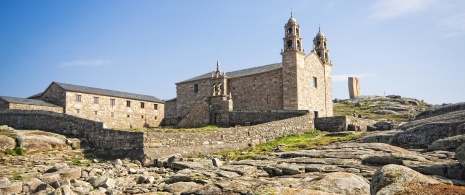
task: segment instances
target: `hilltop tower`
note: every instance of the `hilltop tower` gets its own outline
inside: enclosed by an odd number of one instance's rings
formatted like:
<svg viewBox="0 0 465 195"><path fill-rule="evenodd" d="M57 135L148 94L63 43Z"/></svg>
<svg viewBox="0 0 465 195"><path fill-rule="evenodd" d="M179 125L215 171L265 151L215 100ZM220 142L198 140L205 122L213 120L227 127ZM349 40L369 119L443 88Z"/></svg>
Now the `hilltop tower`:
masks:
<svg viewBox="0 0 465 195"><path fill-rule="evenodd" d="M282 57L282 64L283 86L283 110L297 110L301 109L299 106L299 95L302 96L299 93L301 86L298 85L300 79L301 79L303 71L299 71L299 69L303 69L305 65L305 54L302 45L302 39L300 35L300 26L295 19L291 12L291 17L285 25L284 27L285 33L283 40L284 44L284 48L281 53Z"/></svg>

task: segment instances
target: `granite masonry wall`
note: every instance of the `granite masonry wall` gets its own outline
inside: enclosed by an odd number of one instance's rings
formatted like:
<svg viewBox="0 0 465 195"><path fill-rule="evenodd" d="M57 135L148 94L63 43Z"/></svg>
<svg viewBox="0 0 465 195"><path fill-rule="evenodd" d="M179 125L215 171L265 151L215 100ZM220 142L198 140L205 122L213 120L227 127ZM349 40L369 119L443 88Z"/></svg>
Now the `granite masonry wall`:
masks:
<svg viewBox="0 0 465 195"><path fill-rule="evenodd" d="M292 134L299 134L313 130L313 115L309 113L300 116L252 126L240 126L222 129L217 131L209 132L182 133L165 133L156 131L152 132L132 132L107 129L102 128L103 123L80 118L65 114L46 111L14 110L5 110L0 112L0 125L7 125L17 129L38 129L74 137L78 137L86 141L93 150L92 152L99 157L104 158L125 158L138 159L144 162L153 162L154 159L176 153L180 153L184 156L207 154L227 150L232 150L244 148L267 142L277 138Z"/></svg>
<svg viewBox="0 0 465 195"><path fill-rule="evenodd" d="M243 125L253 125L270 122L280 120L296 117L302 116L309 113L307 110L272 110L254 111L238 110L240 111L235 110L230 112L229 113L230 126Z"/></svg>
<svg viewBox="0 0 465 195"><path fill-rule="evenodd" d="M179 153L184 156L197 155L203 155L226 150L234 150L249 147L276 139L277 138L292 134L299 134L313 130L313 115L309 113L301 116L252 126L241 126L233 127L211 132L179 133L171 133L153 132L147 133L144 142L144 151L147 161L166 156L175 153Z"/></svg>
<svg viewBox="0 0 465 195"><path fill-rule="evenodd" d="M366 131L368 126L373 126L377 122L376 121L365 119L358 118L349 116L336 116L334 117L325 117L315 118L314 123L315 121L315 129L320 130L332 132L351 131Z"/></svg>
<svg viewBox="0 0 465 195"><path fill-rule="evenodd" d="M106 129L102 128L103 124L101 122L97 122L61 113L45 111L17 110L5 110L0 112L0 125L6 125L18 129L38 129L74 137L78 137L87 142L94 150L93 152L98 156L104 158L122 158L143 159L143 149L144 133L140 132L132 132Z"/></svg>

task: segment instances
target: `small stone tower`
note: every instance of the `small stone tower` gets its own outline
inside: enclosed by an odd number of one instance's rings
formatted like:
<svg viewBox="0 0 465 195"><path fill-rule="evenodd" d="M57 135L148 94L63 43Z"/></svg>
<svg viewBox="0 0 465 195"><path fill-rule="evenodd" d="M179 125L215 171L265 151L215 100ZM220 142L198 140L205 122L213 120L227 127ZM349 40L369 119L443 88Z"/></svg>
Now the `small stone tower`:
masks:
<svg viewBox="0 0 465 195"><path fill-rule="evenodd" d="M329 51L327 45L327 40L323 33L322 33L320 28L319 27L319 31L313 41L314 49L314 50L320 58L323 63L330 63L329 55Z"/></svg>
<svg viewBox="0 0 465 195"><path fill-rule="evenodd" d="M285 25L284 28L285 32L285 36L283 39L284 44L284 48L281 53L282 57L283 86L283 106L284 110L299 110L299 92L300 90L298 84L299 78L303 77L303 71L298 71L298 69L303 69L305 65L305 54L302 47L302 39L300 35L300 26L292 15L291 12L291 17Z"/></svg>

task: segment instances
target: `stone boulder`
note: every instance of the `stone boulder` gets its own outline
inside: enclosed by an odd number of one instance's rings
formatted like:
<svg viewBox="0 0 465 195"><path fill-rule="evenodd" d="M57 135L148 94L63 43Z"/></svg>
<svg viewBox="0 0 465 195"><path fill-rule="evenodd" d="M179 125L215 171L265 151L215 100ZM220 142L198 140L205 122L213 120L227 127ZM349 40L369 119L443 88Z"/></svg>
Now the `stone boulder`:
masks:
<svg viewBox="0 0 465 195"><path fill-rule="evenodd" d="M437 180L424 175L409 168L404 166L396 165L387 165L376 171L372 178L370 190L372 195L391 194L464 194L465 187L460 187L449 185L443 184Z"/></svg>
<svg viewBox="0 0 465 195"><path fill-rule="evenodd" d="M461 164L461 165L465 167L465 144L462 144L462 145L458 147L455 153L455 157Z"/></svg>
<svg viewBox="0 0 465 195"><path fill-rule="evenodd" d="M452 134L453 128L451 125L442 123L437 123L435 124L427 124L407 130L403 132L396 134L392 139L391 144L401 146L407 146L426 147L430 144L437 140L452 136L455 134Z"/></svg>
<svg viewBox="0 0 465 195"><path fill-rule="evenodd" d="M448 138L439 139L435 141L428 146L428 150L430 151L439 150L447 150L456 149L462 145L463 144L465 144L465 135L456 135L458 136L446 137Z"/></svg>
<svg viewBox="0 0 465 195"><path fill-rule="evenodd" d="M394 135L404 131L398 130L388 130L390 131L385 131L377 132L373 134L360 138L360 142L367 143L391 143L392 139L394 136Z"/></svg>
<svg viewBox="0 0 465 195"><path fill-rule="evenodd" d="M16 144L15 139L12 138L4 135L0 135L0 150L15 148Z"/></svg>
<svg viewBox="0 0 465 195"><path fill-rule="evenodd" d="M0 184L0 194L20 194L22 191L22 182L12 182L14 183L10 183Z"/></svg>
<svg viewBox="0 0 465 195"><path fill-rule="evenodd" d="M422 119L436 116L451 112L463 110L465 110L465 102L461 102L463 103L459 103L447 105L441 107L437 109L425 111L421 113L416 116L416 119Z"/></svg>
<svg viewBox="0 0 465 195"><path fill-rule="evenodd" d="M67 143L67 140L65 136L47 132L32 130L34 131L16 131L18 144L21 147L25 149L29 152L40 151L59 150L66 149L70 149L70 147Z"/></svg>
<svg viewBox="0 0 465 195"><path fill-rule="evenodd" d="M368 180L360 176L354 174L342 172L334 172L332 173L322 175L322 176L304 183L297 188L310 189L327 192L339 194L353 195L370 194L370 186Z"/></svg>

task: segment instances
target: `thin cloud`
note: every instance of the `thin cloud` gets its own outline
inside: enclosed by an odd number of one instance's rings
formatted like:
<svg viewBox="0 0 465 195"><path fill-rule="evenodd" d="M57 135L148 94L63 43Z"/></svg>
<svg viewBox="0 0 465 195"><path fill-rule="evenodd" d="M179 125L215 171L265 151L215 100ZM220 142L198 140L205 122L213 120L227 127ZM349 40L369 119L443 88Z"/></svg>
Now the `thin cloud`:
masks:
<svg viewBox="0 0 465 195"><path fill-rule="evenodd" d="M372 5L373 13L367 18L377 20L382 20L394 18L403 16L419 12L434 7L436 3L441 2L437 0L379 0Z"/></svg>
<svg viewBox="0 0 465 195"><path fill-rule="evenodd" d="M108 64L111 64L112 62L108 60L97 59L95 60L78 60L62 63L57 66L60 67L75 67L92 66L100 66Z"/></svg>
<svg viewBox="0 0 465 195"><path fill-rule="evenodd" d="M459 36L465 34L465 12L461 13L459 13L451 16L447 18L440 21L439 20L439 24L450 29L450 31L442 35L445 37L454 37Z"/></svg>
<svg viewBox="0 0 465 195"><path fill-rule="evenodd" d="M333 75L332 77L332 81L335 82L339 82L348 81L348 77L366 78L372 77L376 77L378 75L369 73L364 73L362 74L347 74Z"/></svg>

